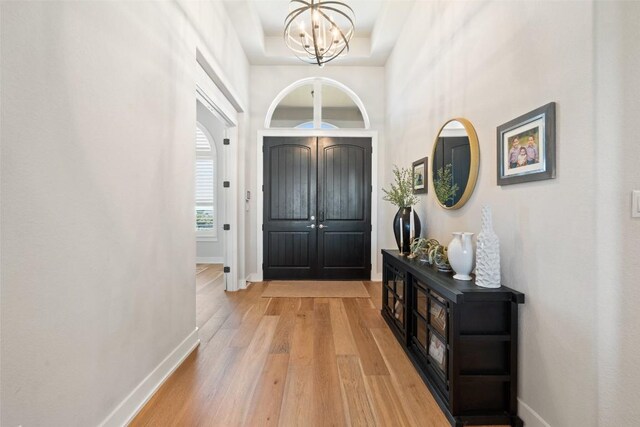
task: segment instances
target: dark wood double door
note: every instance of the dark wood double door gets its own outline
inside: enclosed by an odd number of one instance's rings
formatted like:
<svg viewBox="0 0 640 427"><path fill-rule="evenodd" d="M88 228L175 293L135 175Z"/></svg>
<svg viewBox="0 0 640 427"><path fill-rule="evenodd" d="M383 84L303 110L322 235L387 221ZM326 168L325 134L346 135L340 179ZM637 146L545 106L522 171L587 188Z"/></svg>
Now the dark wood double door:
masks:
<svg viewBox="0 0 640 427"><path fill-rule="evenodd" d="M263 273L265 279L359 279L370 280L371 260L371 138L293 137L264 137L264 209L263 226L264 256Z"/></svg>

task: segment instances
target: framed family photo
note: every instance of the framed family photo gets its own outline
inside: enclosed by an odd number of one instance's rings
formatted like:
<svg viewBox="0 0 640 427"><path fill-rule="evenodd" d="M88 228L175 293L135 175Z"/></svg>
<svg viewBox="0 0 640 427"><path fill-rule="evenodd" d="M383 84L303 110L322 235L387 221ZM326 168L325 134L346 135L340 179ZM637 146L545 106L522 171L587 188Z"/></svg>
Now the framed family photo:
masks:
<svg viewBox="0 0 640 427"><path fill-rule="evenodd" d="M428 159L429 158L425 157L412 163L412 167L413 187L413 194L423 194L428 192L427 181L426 183L427 177Z"/></svg>
<svg viewBox="0 0 640 427"><path fill-rule="evenodd" d="M555 178L556 170L555 157L555 103L552 102L506 123L497 128L497 181L499 186Z"/></svg>

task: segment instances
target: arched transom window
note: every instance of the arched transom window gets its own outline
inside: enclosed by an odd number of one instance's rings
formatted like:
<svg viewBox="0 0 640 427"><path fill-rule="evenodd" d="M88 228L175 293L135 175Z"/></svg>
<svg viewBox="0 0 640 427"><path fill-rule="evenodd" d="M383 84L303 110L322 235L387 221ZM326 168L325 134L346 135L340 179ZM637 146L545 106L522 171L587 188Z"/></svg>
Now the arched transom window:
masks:
<svg viewBox="0 0 640 427"><path fill-rule="evenodd" d="M337 81L325 78L308 78L294 83L283 90L275 99L269 109L265 122L265 128L330 129L344 128L353 129L368 129L370 125L368 116L360 99L352 90Z"/></svg>

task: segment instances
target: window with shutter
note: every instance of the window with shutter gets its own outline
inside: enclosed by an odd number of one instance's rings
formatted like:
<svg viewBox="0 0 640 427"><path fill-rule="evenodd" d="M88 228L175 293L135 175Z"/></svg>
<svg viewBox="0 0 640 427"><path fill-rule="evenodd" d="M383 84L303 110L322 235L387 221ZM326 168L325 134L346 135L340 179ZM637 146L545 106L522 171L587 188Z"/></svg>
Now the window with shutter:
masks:
<svg viewBox="0 0 640 427"><path fill-rule="evenodd" d="M198 124L196 127L196 138L195 142L196 148L195 200L196 222L196 228L198 235L214 237L217 235L217 222L215 204L216 172L216 150L214 142L210 135L205 128Z"/></svg>

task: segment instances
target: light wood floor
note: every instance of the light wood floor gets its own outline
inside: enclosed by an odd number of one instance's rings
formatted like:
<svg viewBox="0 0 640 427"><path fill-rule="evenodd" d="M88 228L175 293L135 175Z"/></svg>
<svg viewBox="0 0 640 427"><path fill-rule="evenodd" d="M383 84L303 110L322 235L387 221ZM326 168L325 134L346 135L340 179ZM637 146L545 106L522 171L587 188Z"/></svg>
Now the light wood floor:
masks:
<svg viewBox="0 0 640 427"><path fill-rule="evenodd" d="M449 426L448 422L380 315L380 283L365 282L371 298L274 298L260 298L266 283L255 283L246 290L234 293L224 293L222 266L198 267L202 270L197 275L197 324L200 328L201 344L166 382L135 419L131 426L326 426Z"/></svg>

